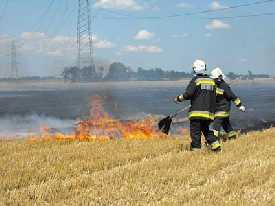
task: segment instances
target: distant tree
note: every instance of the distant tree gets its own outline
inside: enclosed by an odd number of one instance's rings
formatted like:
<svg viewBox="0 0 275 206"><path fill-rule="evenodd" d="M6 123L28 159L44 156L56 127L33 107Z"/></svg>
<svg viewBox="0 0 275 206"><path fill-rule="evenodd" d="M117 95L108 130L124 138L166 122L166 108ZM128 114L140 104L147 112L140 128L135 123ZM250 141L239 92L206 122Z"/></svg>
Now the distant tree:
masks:
<svg viewBox="0 0 275 206"><path fill-rule="evenodd" d="M80 80L80 69L77 67L71 67L71 81L74 82L79 82Z"/></svg>
<svg viewBox="0 0 275 206"><path fill-rule="evenodd" d="M129 80L130 76L130 71L131 71L129 67L126 67L123 63L117 62L115 62L111 64L109 68L109 72L108 73L104 79L107 80L118 80L122 81Z"/></svg>
<svg viewBox="0 0 275 206"><path fill-rule="evenodd" d="M140 81L145 80L146 80L146 73L145 75L146 69L145 71L142 67L138 67L137 72L136 76L137 74L137 80L142 80Z"/></svg>
<svg viewBox="0 0 275 206"><path fill-rule="evenodd" d="M77 67L65 67L62 73L63 78L65 82L67 81L74 82L78 82L82 81L86 82L97 81L102 80L102 75L97 73L95 67L96 66L86 66L81 69L80 69Z"/></svg>
<svg viewBox="0 0 275 206"><path fill-rule="evenodd" d="M190 73L182 72L175 71L173 70L171 71L165 73L167 73L166 75L169 79L170 80L177 80L187 78L191 78L194 76Z"/></svg>
<svg viewBox="0 0 275 206"><path fill-rule="evenodd" d="M177 80L185 78L192 78L192 75L189 73L181 72L177 72L173 70L171 71L164 71L163 69L159 68L158 68L147 70L144 69L140 67L137 70L137 79L140 80L150 80L148 81L157 80Z"/></svg>
<svg viewBox="0 0 275 206"><path fill-rule="evenodd" d="M181 72L172 70L173 71L166 71L159 67L150 69L143 69L142 67L138 67L137 71L133 71L130 67L125 66L122 62L113 62L109 67L107 75L105 72L105 68L101 66L97 70L93 67L87 66L80 69L76 67L68 67L64 68L62 75L65 81L69 81L73 82L82 81L88 82L93 81L121 81L138 80L142 81L147 80L147 81L170 80L177 80L185 78L192 78L193 75L190 73Z"/></svg>
<svg viewBox="0 0 275 206"><path fill-rule="evenodd" d="M232 72L229 72L227 75L228 78L232 80L234 80L238 78L240 76Z"/></svg>
<svg viewBox="0 0 275 206"><path fill-rule="evenodd" d="M154 71L154 75L156 79L156 80L160 80L165 78L165 72L161 69L163 68L156 68Z"/></svg>
<svg viewBox="0 0 275 206"><path fill-rule="evenodd" d="M102 66L101 65L98 69L98 75L101 80L103 79L104 75L105 68Z"/></svg>
<svg viewBox="0 0 275 206"><path fill-rule="evenodd" d="M96 72L94 64L93 66L87 66L82 68L81 71L81 81L89 82L94 81L100 80L98 74Z"/></svg>
<svg viewBox="0 0 275 206"><path fill-rule="evenodd" d="M248 74L248 78L249 80L253 80L254 78L253 74L249 69Z"/></svg>
<svg viewBox="0 0 275 206"><path fill-rule="evenodd" d="M61 75L63 77L64 81L65 82L70 81L70 71L69 73L70 68L69 67L65 67Z"/></svg>
<svg viewBox="0 0 275 206"><path fill-rule="evenodd" d="M253 77L256 78L270 78L271 76L267 74L253 74Z"/></svg>
<svg viewBox="0 0 275 206"><path fill-rule="evenodd" d="M81 75L80 69L78 67L74 66L75 67L66 67L63 72L62 75L64 79L64 81L77 82L79 82L81 78L80 74Z"/></svg>

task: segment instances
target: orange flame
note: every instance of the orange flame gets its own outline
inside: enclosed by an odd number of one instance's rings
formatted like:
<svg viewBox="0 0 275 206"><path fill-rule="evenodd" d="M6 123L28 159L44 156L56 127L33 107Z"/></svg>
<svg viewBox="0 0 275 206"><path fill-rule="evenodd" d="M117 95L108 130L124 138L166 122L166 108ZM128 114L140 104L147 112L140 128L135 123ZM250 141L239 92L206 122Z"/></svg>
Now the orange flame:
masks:
<svg viewBox="0 0 275 206"><path fill-rule="evenodd" d="M129 121L125 122L112 118L104 111L103 104L102 100L100 96L95 96L91 98L90 112L90 116L88 119L80 121L76 124L76 126L74 134L68 135L63 134L59 133L54 134L50 134L50 129L46 127L43 128L42 134L39 138L35 137L31 137L30 140L66 140L91 141L95 140L104 141L114 139L158 139L167 138L167 136L156 129L156 120L151 117L142 120L134 121Z"/></svg>

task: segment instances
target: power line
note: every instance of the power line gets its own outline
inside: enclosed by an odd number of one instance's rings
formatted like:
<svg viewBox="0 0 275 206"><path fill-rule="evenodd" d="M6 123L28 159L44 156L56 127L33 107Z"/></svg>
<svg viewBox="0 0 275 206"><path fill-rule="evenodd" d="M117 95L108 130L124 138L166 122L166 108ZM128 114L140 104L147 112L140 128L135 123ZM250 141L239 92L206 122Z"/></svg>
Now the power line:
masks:
<svg viewBox="0 0 275 206"><path fill-rule="evenodd" d="M37 23L31 31L38 31L41 25L42 25L41 23L44 18L45 18L55 2L55 0L51 0L46 8L43 12L38 19L39 19L37 22ZM18 46L19 48L24 46L25 44L25 42L22 42L20 46Z"/></svg>
<svg viewBox="0 0 275 206"><path fill-rule="evenodd" d="M17 64L18 66L17 57L17 50L16 45L14 39L11 43L11 78L19 79L18 78L18 69Z"/></svg>
<svg viewBox="0 0 275 206"><path fill-rule="evenodd" d="M70 21L71 24L72 18L71 20L72 15L75 11L75 8L74 8L70 10L65 14L63 19L59 26L52 32L56 34L63 30L65 26L67 26Z"/></svg>
<svg viewBox="0 0 275 206"><path fill-rule="evenodd" d="M122 16L118 17L106 17L102 16L102 17L99 16L100 19L111 20L146 20L144 19L151 20L156 20L163 19L176 18L186 16L191 16L203 14L212 13L221 11L237 9L243 7L247 7L255 5L259 5L264 4L271 3L275 2L275 0L270 0L258 1L260 0L249 3L245 3L236 5L228 6L223 8L215 9L210 9L198 11L197 12L178 14L173 14L161 16L136 16L119 14Z"/></svg>
<svg viewBox="0 0 275 206"><path fill-rule="evenodd" d="M9 2L10 1L6 0L4 3L1 14L0 15L0 22L1 22L3 18Z"/></svg>
<svg viewBox="0 0 275 206"><path fill-rule="evenodd" d="M271 12L269 13L263 13L253 14L247 15L231 16L221 16L208 18L206 18L210 20L219 19L234 19L245 18L254 17L269 16L274 16L275 14L275 12Z"/></svg>
<svg viewBox="0 0 275 206"><path fill-rule="evenodd" d="M63 30L64 28L68 23L68 22L72 23L72 14L76 11L75 7L71 8L70 9L70 5L68 1L69 0L66 0L66 3L63 14L62 15L63 19L62 17L61 22L59 22L59 25L55 28L57 29L54 29L52 33L55 34L56 34ZM74 27L74 25L72 24L70 25Z"/></svg>
<svg viewBox="0 0 275 206"><path fill-rule="evenodd" d="M46 15L47 17L47 15L55 2L55 0L51 0L48 5L44 11L40 16L38 19L39 19L36 26L34 28L35 31L39 29L42 24L41 23L45 17Z"/></svg>
<svg viewBox="0 0 275 206"><path fill-rule="evenodd" d="M213 12L222 11L236 9L243 7L247 7L255 5L259 5L263 4L270 3L274 2L275 0L267 0L259 1L260 0L253 2L249 3L245 3L236 5L228 6L222 8L216 9L210 9L204 10L197 12L187 14L189 13L186 14L189 15L193 15L198 14L211 13Z"/></svg>
<svg viewBox="0 0 275 206"><path fill-rule="evenodd" d="M56 24L57 22L58 24L58 19L61 14L61 9L58 7L60 6L58 3L56 4L55 5L56 8L53 8L53 11L50 15L49 13L49 18L48 22L44 22L46 23L44 27L45 33L50 33L51 30L55 30L54 28ZM63 13L62 15L64 18L65 13ZM67 10L66 11L67 13Z"/></svg>
<svg viewBox="0 0 275 206"><path fill-rule="evenodd" d="M4 14L6 9L9 2L10 1L6 0L3 5L2 9L1 16Z"/></svg>
<svg viewBox="0 0 275 206"><path fill-rule="evenodd" d="M133 15L127 14L123 14L119 12L108 10L104 9L100 9L101 12L103 12L111 14L117 15L117 17L133 17Z"/></svg>

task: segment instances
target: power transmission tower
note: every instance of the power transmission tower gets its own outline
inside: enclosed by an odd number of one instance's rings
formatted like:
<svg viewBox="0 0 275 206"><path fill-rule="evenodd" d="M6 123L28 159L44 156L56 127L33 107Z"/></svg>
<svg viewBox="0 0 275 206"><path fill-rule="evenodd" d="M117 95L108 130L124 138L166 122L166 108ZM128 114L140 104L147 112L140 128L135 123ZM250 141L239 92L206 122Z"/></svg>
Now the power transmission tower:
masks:
<svg viewBox="0 0 275 206"><path fill-rule="evenodd" d="M91 18L90 1L88 0L78 0L78 9L77 30L77 43L78 51L77 62L78 68L82 68L84 64L89 66L93 69L95 69L93 53L94 53L93 48L93 37L91 29Z"/></svg>
<svg viewBox="0 0 275 206"><path fill-rule="evenodd" d="M11 43L11 53L10 58L11 56L11 63L10 61L11 67L11 76L9 77L14 78L17 80L18 78L18 69L17 64L18 66L17 57L17 50L16 45L14 39Z"/></svg>

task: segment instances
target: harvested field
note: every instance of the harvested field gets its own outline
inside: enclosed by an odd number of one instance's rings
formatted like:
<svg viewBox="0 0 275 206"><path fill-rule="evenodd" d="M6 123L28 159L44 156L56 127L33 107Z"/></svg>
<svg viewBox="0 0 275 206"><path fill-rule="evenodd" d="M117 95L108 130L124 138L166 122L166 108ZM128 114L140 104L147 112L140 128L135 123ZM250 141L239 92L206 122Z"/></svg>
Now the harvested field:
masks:
<svg viewBox="0 0 275 206"><path fill-rule="evenodd" d="M241 136L235 141L226 142L223 146L223 152L219 154L214 154L205 149L200 152L190 152L185 150L189 142L188 138L173 140L119 140L99 142L59 142L55 141L31 142L24 140L0 141L0 205L94 205L275 205L275 129L269 129L261 132L254 132Z"/></svg>

